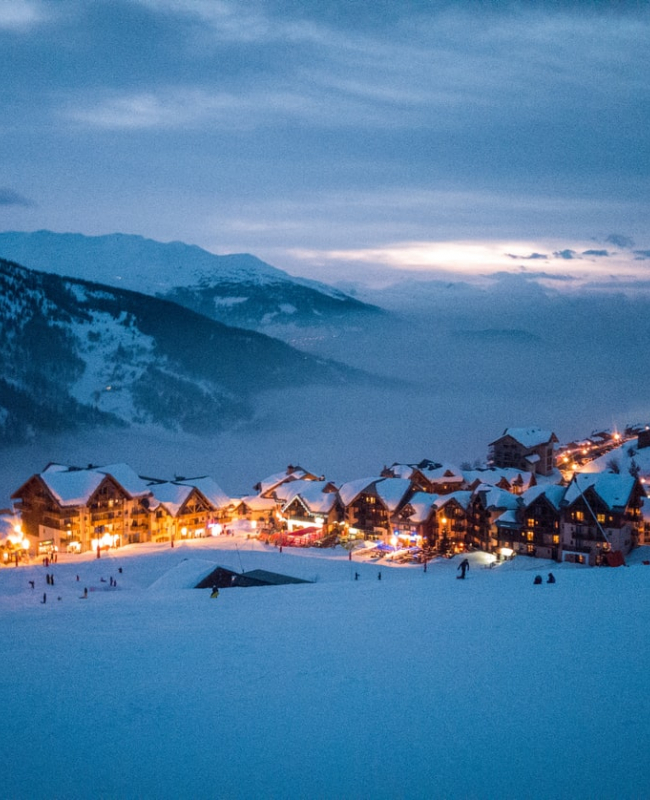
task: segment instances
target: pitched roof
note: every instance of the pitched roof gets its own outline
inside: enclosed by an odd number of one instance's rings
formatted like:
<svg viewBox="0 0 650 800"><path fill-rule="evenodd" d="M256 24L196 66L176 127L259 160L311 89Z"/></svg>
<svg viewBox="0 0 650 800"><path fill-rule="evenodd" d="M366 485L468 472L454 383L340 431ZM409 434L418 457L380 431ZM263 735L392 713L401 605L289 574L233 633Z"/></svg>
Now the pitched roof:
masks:
<svg viewBox="0 0 650 800"><path fill-rule="evenodd" d="M386 478L377 481L376 489L377 493L389 512L394 512L403 500L412 487L411 481L404 478Z"/></svg>
<svg viewBox="0 0 650 800"><path fill-rule="evenodd" d="M343 484L339 489L339 495L342 502L345 506L349 505L363 492L375 483L384 479L378 477L372 477L368 478L358 479Z"/></svg>
<svg viewBox="0 0 650 800"><path fill-rule="evenodd" d="M558 511L566 493L566 487L555 484L541 484L529 488L521 495L523 503L526 508L536 501L540 496L544 496L555 509Z"/></svg>
<svg viewBox="0 0 650 800"><path fill-rule="evenodd" d="M59 470L53 471L47 470L39 476L53 496L62 507L70 506L85 505L107 476L94 470L71 470L65 471Z"/></svg>
<svg viewBox="0 0 650 800"><path fill-rule="evenodd" d="M569 505L573 504L587 489L592 488L609 509L624 508L628 503L637 480L629 474L603 473L575 473L566 491L565 502Z"/></svg>
<svg viewBox="0 0 650 800"><path fill-rule="evenodd" d="M124 463L117 463L95 468L97 471L106 474L111 475L131 497L137 497L146 496L151 493L151 489L143 479L128 465Z"/></svg>
<svg viewBox="0 0 650 800"><path fill-rule="evenodd" d="M485 509L516 509L521 503L519 497L507 491L486 484L478 487L475 492L480 498Z"/></svg>
<svg viewBox="0 0 650 800"><path fill-rule="evenodd" d="M519 428L508 428L504 431L503 435L490 444L500 441L506 437L510 437L526 448L533 448L539 445L548 443L552 441L557 441L557 439L552 431L539 428L539 427L523 427Z"/></svg>
<svg viewBox="0 0 650 800"><path fill-rule="evenodd" d="M151 485L151 489L155 499L159 504L163 505L172 516L177 517L181 508L195 489L193 486L176 483L168 482Z"/></svg>
<svg viewBox="0 0 650 800"><path fill-rule="evenodd" d="M285 501L283 509L287 508L297 497L304 503L311 512L328 514L336 502L337 498L337 493L333 491L324 491L325 487L330 485L329 482L321 481L306 481L296 481L289 484L290 491L285 496Z"/></svg>
<svg viewBox="0 0 650 800"><path fill-rule="evenodd" d="M230 504L231 500L212 477L208 476L181 480L174 482L179 484L196 487L200 492L215 509L224 508Z"/></svg>

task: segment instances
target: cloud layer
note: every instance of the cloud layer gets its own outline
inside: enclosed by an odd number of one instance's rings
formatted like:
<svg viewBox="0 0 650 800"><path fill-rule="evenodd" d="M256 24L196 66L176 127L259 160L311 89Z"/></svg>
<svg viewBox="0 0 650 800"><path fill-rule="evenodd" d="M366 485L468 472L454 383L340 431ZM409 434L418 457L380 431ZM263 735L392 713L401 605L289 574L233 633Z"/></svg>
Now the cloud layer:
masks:
<svg viewBox="0 0 650 800"><path fill-rule="evenodd" d="M481 2L387 3L203 0L99 0L93 3L11 0L0 8L0 60L4 77L2 134L12 158L3 181L19 196L34 197L35 204L4 203L3 227L79 230L91 234L123 229L167 240L177 237L218 251L250 250L288 266L298 251L371 252L410 242L531 242L531 250L516 258L537 258L548 252L540 242L585 242L587 246L555 248L598 261L608 249L644 252L649 190L648 99L650 12L642 4ZM587 240L605 230L619 230L614 239L589 245Z"/></svg>

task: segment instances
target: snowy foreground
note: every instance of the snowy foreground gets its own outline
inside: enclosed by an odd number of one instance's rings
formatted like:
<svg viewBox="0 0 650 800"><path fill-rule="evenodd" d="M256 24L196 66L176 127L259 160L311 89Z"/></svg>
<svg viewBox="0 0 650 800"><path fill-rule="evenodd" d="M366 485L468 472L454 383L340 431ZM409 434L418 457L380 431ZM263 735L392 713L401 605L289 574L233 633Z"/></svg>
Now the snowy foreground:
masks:
<svg viewBox="0 0 650 800"><path fill-rule="evenodd" d="M646 798L650 781L648 738L650 723L650 569L647 549L637 551L627 569L585 569L519 559L496 568L486 569L486 557L475 553L466 581L455 580L458 558L420 567L349 561L345 550L280 552L251 541L221 538L167 548L158 546L127 547L109 557L67 556L48 570L41 565L0 569L0 617L2 649L0 736L4 759L0 796L8 798ZM189 588L217 564L243 570L263 568L316 581L312 584L223 590L215 601L208 591ZM556 585L533 586L533 574L555 571ZM46 572L54 573L55 586L46 585Z"/></svg>

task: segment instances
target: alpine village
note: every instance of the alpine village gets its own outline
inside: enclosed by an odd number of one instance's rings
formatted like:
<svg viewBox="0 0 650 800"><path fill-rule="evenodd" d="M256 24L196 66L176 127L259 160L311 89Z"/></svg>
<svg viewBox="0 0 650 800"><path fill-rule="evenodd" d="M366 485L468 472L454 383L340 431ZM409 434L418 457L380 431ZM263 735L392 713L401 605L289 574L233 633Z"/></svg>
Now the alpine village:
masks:
<svg viewBox="0 0 650 800"><path fill-rule="evenodd" d="M296 464L258 482L250 496L229 498L212 477L161 479L139 475L125 463L82 467L50 463L12 493L13 508L0 511L0 560L6 567L57 554L95 551L99 559L103 550L147 542L174 543L197 537L242 534L277 547L330 547L341 543L354 555L422 563L472 550L488 551L501 561L519 555L594 566L619 566L634 547L650 543L650 499L646 492L650 475L650 425L629 425L621 432L605 430L592 433L588 438L560 446L555 433L537 427L508 429L489 445L487 464L454 466L425 459L415 464L392 463L374 476L338 485Z"/></svg>

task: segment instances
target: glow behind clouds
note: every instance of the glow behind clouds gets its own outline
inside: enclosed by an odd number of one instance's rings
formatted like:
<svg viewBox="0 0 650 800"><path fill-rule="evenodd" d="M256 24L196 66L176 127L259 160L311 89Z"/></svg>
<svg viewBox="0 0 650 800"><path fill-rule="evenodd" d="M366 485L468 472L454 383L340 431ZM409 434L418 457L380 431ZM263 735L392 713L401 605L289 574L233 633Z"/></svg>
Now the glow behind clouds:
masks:
<svg viewBox="0 0 650 800"><path fill-rule="evenodd" d="M608 256L571 261L571 275L644 279L648 234L650 11L647 3L547 2L387 2L266 0L258 2L186 0L97 0L91 4L67 0L11 0L0 5L0 61L3 77L1 137L6 158L0 185L0 229L136 233L164 241L180 239L220 253L250 251L276 265L304 275L360 277L385 268L453 271L464 275L523 267L505 255L608 249ZM632 247L616 249L604 242L612 232L632 239ZM543 271L562 267L551 258Z"/></svg>

